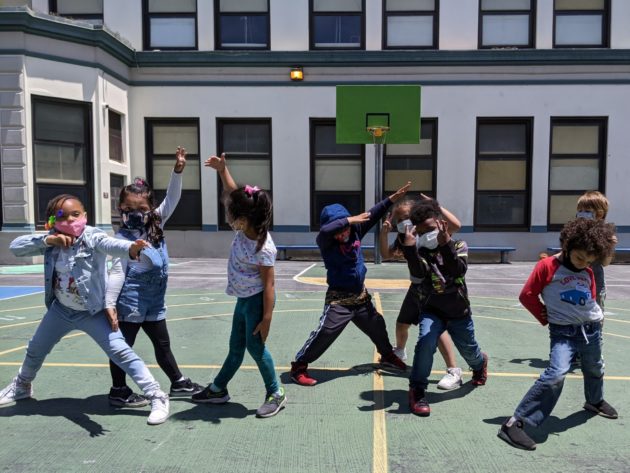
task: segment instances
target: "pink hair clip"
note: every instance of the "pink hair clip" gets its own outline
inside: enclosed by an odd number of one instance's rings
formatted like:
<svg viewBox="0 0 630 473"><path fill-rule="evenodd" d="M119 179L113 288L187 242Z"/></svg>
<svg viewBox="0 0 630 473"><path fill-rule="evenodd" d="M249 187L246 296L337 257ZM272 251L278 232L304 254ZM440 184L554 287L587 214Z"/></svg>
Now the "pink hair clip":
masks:
<svg viewBox="0 0 630 473"><path fill-rule="evenodd" d="M143 179L139 177L136 177L134 180L134 185L139 186L141 187L146 186L146 181Z"/></svg>
<svg viewBox="0 0 630 473"><path fill-rule="evenodd" d="M261 189L256 186L245 185L244 190L245 193L250 197L251 197L259 192Z"/></svg>

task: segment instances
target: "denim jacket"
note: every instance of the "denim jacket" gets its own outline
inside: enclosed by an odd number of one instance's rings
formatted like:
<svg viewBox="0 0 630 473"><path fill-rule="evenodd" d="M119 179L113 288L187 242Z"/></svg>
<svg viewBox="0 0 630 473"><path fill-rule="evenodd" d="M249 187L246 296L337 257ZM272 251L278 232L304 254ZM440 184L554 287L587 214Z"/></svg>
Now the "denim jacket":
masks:
<svg viewBox="0 0 630 473"><path fill-rule="evenodd" d="M110 237L102 230L94 227L86 226L84 231L71 248L74 252L74 263L71 271L75 281L78 292L89 312L94 315L105 308L105 292L107 280L107 255L122 257L128 257L130 248L133 242ZM45 306L49 309L55 299L53 287L55 264L59 251L59 247L47 246L44 242L44 238L50 234L36 234L21 236L11 242L10 249L15 256L29 256L44 255L45 277Z"/></svg>

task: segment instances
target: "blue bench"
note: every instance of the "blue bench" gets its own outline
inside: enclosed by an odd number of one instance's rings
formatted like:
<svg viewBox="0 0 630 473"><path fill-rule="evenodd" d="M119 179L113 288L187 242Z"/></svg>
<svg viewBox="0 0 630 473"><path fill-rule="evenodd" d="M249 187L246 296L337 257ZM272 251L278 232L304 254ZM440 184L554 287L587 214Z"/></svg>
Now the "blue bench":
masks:
<svg viewBox="0 0 630 473"><path fill-rule="evenodd" d="M303 251L319 251L319 247L316 245L288 245L276 244L276 248L278 252L278 260L286 260L288 250ZM373 250L375 246L371 245L361 245L361 249Z"/></svg>
<svg viewBox="0 0 630 473"><path fill-rule="evenodd" d="M509 253L516 251L516 247L500 246L469 246L468 249L469 253L489 253L500 252L500 263L509 263L508 257Z"/></svg>
<svg viewBox="0 0 630 473"><path fill-rule="evenodd" d="M482 253L500 252L500 259L501 263L508 263L508 257L509 253L513 252L517 249L513 247L493 246L473 246L468 248L469 252ZM286 260L288 251L318 251L319 249L317 245L289 245L277 244L276 247L278 251L278 260ZM362 245L362 249L370 250L374 250L374 245Z"/></svg>

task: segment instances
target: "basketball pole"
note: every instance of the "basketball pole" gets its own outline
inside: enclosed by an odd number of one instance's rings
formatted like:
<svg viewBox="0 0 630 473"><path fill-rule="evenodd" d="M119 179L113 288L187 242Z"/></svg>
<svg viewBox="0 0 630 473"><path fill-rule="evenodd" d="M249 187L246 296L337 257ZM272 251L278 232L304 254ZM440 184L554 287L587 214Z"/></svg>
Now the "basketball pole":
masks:
<svg viewBox="0 0 630 473"><path fill-rule="evenodd" d="M382 188L383 166L383 143L374 142L375 158L375 205L382 200L383 192ZM382 226L381 218L379 219L375 226L374 233L374 260L375 264L381 264L382 260L379 242L380 242L380 234Z"/></svg>

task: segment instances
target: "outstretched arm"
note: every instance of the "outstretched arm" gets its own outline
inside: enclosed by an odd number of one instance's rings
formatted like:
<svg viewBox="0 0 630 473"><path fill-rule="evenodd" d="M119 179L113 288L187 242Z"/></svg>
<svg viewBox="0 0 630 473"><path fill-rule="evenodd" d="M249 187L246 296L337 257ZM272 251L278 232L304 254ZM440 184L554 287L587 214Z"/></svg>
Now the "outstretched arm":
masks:
<svg viewBox="0 0 630 473"><path fill-rule="evenodd" d="M368 220L360 224L359 231L359 237L362 238L385 214L392 204L401 199L407 192L411 184L410 180L404 186L399 189L393 194L378 203L367 212L370 215Z"/></svg>
<svg viewBox="0 0 630 473"><path fill-rule="evenodd" d="M231 192L237 189L237 186L230 173L226 164L225 153L223 153L218 157L214 155L209 158L205 161L204 166L213 168L217 171L221 179L224 189Z"/></svg>
<svg viewBox="0 0 630 473"><path fill-rule="evenodd" d="M440 205L440 210L444 218L448 223L448 227L450 234L458 232L461 228L461 223L457 217L447 209ZM421 199L426 200L433 200L432 198L422 193L420 195Z"/></svg>

